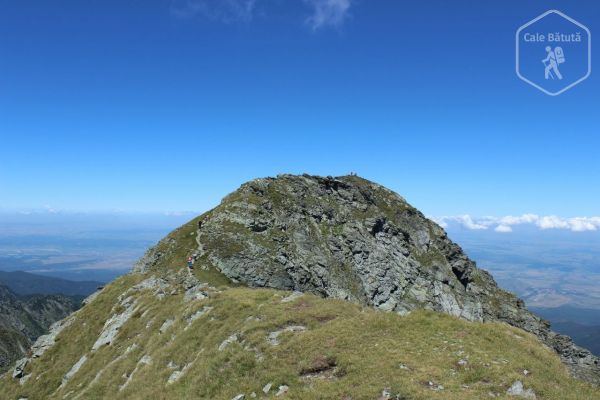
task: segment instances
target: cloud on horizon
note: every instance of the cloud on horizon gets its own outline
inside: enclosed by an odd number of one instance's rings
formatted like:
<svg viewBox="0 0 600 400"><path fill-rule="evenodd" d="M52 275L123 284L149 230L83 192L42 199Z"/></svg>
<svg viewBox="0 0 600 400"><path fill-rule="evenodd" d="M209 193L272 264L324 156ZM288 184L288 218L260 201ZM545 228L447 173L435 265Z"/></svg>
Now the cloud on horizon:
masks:
<svg viewBox="0 0 600 400"><path fill-rule="evenodd" d="M492 229L497 232L502 233L509 233L513 231L513 227L521 225L527 225L536 227L542 230L558 229L563 230L568 230L574 232L583 232L596 231L600 230L600 217L578 217L566 218L555 216L541 216L534 214L524 214L520 216L488 217L473 217L469 215L454 216L432 217L431 219L444 228L446 228L452 224L456 224L470 230L487 230Z"/></svg>

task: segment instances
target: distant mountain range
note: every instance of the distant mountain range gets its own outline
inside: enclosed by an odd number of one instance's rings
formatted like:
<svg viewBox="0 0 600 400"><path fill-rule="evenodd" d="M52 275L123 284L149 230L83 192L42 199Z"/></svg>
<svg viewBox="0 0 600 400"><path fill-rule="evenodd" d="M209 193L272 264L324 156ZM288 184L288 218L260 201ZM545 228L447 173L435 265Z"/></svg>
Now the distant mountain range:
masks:
<svg viewBox="0 0 600 400"><path fill-rule="evenodd" d="M47 332L52 323L64 318L80 307L82 296L65 296L60 294L19 296L5 286L0 285L0 372L5 370L10 364L26 355L32 343L40 336Z"/></svg>
<svg viewBox="0 0 600 400"><path fill-rule="evenodd" d="M12 272L0 272L0 371L4 370L8 365L27 354L30 346L38 337L46 333L53 323L64 318L80 307L82 299L95 292L103 284L92 281L74 281L37 275L20 271Z"/></svg>
<svg viewBox="0 0 600 400"><path fill-rule="evenodd" d="M54 294L61 294L67 296L87 296L95 292L103 284L95 281L73 281L57 278L38 275L20 271L12 272L4 272L0 271L0 285L4 285L16 294L24 296L28 295L39 294L47 295Z"/></svg>

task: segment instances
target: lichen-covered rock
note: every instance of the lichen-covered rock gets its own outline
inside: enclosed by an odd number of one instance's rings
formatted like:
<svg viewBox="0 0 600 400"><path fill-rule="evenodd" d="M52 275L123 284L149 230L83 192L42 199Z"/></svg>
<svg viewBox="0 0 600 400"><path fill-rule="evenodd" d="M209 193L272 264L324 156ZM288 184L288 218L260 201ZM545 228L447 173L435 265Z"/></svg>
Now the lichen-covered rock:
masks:
<svg viewBox="0 0 600 400"><path fill-rule="evenodd" d="M306 330L306 327L302 326L288 326L288 327L272 332L271 331L267 337L267 339L268 343L273 346L276 346L280 344L279 340L279 336L284 333L288 332L291 333L298 332L302 332Z"/></svg>
<svg viewBox="0 0 600 400"><path fill-rule="evenodd" d="M12 375L13 379L23 378L24 374L24 370L29 360L28 358L24 358L17 361L14 369Z"/></svg>
<svg viewBox="0 0 600 400"><path fill-rule="evenodd" d="M164 334L174 323L175 322L174 319L167 319L167 321L166 319L160 328L159 327L159 332L160 334Z"/></svg>
<svg viewBox="0 0 600 400"><path fill-rule="evenodd" d="M41 356L49 349L54 346L56 337L66 328L73 322L75 316L73 313L72 315L60 321L58 321L51 326L48 334L39 337L36 341L31 347L32 357L37 358Z"/></svg>
<svg viewBox="0 0 600 400"><path fill-rule="evenodd" d="M524 389L523 383L521 381L517 381L513 383L513 384L507 391L507 395L512 396L520 397L522 398L535 400L537 397L535 393L532 389Z"/></svg>
<svg viewBox="0 0 600 400"><path fill-rule="evenodd" d="M67 384L72 377L80 370L83 365L87 360L87 356L83 355L73 366L62 379L61 387Z"/></svg>
<svg viewBox="0 0 600 400"><path fill-rule="evenodd" d="M499 288L490 274L476 267L457 244L453 243L442 228L411 206L399 195L381 186L355 176L327 177L282 175L277 177L253 180L225 198L221 204L203 217L196 239L206 262L233 281L256 287L266 287L313 293L326 297L345 299L389 311L405 314L418 307L447 313L471 321L502 321L535 334L557 351L575 376L600 385L600 367L597 357L573 344L571 340L551 332L548 323L528 311L521 300ZM148 272L161 256L154 251L146 255L143 270Z"/></svg>
<svg viewBox="0 0 600 400"><path fill-rule="evenodd" d="M128 297L120 302L119 306L125 309L121 312L113 315L106 321L102 330L98 338L92 347L92 351L96 351L101 347L105 345L110 345L114 340L122 326L128 321L135 311L135 308L137 304L137 300L132 297Z"/></svg>
<svg viewBox="0 0 600 400"><path fill-rule="evenodd" d="M237 334L233 334L230 336L221 343L218 348L218 351L222 351L228 346L234 343L240 342L239 341L239 337Z"/></svg>

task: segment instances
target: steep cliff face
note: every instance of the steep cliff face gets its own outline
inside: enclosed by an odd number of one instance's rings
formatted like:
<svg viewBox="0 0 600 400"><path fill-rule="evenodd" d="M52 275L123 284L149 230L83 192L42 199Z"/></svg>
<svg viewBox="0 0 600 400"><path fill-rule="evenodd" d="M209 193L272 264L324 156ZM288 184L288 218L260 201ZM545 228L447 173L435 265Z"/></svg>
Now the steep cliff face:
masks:
<svg viewBox="0 0 600 400"><path fill-rule="evenodd" d="M503 321L534 334L559 353L574 375L591 382L600 383L600 361L588 351L574 345L570 339L552 332L547 322L529 312L520 299L498 287L489 273L478 268L446 234L444 230L406 202L402 197L384 187L355 176L327 177L282 175L276 178L258 179L242 185L240 189L226 197L220 205L200 218L195 256L205 268L214 268L235 282L254 287L265 287L314 293L322 296L348 300L403 314L418 308L439 311L471 321ZM159 250L151 251L136 269L149 270L163 255L164 243Z"/></svg>

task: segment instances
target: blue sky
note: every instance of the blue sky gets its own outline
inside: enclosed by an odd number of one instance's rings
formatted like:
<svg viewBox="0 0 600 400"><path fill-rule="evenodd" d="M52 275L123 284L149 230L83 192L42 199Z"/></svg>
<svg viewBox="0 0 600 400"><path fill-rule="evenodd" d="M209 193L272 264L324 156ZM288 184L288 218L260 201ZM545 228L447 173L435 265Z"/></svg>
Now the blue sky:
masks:
<svg viewBox="0 0 600 400"><path fill-rule="evenodd" d="M0 1L0 209L52 208L93 211L120 210L143 211L207 210L246 180L285 172L341 175L352 171L392 188L429 215L523 215L600 216L598 80L594 76L560 97L547 96L516 78L514 67L516 28L548 9L556 8L587 25L593 33L600 24L600 3L589 1L369 1L363 0L91 1Z"/></svg>

